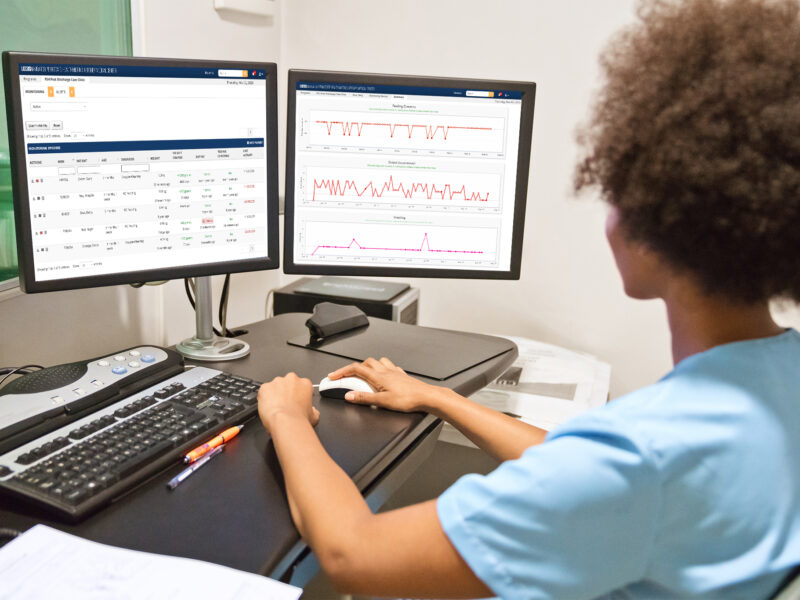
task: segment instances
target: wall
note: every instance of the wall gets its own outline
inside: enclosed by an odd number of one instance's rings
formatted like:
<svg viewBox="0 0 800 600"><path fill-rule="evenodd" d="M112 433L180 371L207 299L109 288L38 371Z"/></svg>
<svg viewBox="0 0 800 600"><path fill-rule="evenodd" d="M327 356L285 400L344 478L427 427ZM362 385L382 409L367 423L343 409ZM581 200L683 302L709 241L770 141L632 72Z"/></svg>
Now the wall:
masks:
<svg viewBox="0 0 800 600"><path fill-rule="evenodd" d="M144 343L172 344L194 333L194 316L184 294L182 282L174 281L163 286L138 289L123 286L23 296L18 290L0 292L0 366L34 363L47 365L107 353L123 347ZM277 61L280 50L280 12L270 18L244 18L233 13L221 14L215 11L211 0L133 0L134 54L150 56L244 60ZM263 318L265 293L279 283L279 271L234 275L228 323L233 326ZM214 277L214 298L218 300L222 277Z"/></svg>
<svg viewBox="0 0 800 600"><path fill-rule="evenodd" d="M340 0L332 2L294 0L284 6L286 50L282 63L288 67L529 80L538 83L525 233L522 279L511 282L416 280L411 283L421 288L421 320L423 324L531 337L596 354L613 365L613 388L618 394L651 381L669 369L669 346L662 306L657 302L632 302L625 297L603 235L604 208L596 201L572 198L570 183L575 156L574 129L584 116L597 80L597 54L610 33L632 19L633 1L598 2L571 0L556 2L454 0L393 2L389 0Z"/></svg>
<svg viewBox="0 0 800 600"><path fill-rule="evenodd" d="M281 2L263 1L276 7L275 15L270 17L254 17L235 13L214 11L212 0L169 0L133 0L134 36L134 54L144 56L278 62L281 49ZM264 302L268 290L280 285L280 270L233 275L228 315L228 326L232 327L264 318ZM164 317L162 337L165 344L173 344L194 334L194 316L186 298L182 281L174 281L162 286L162 308ZM213 277L213 296L216 308L221 289L222 277ZM279 119L279 145L283 146L285 117ZM279 86L280 107L284 112L285 94Z"/></svg>
<svg viewBox="0 0 800 600"><path fill-rule="evenodd" d="M598 81L598 53L610 35L634 17L634 1L562 0L558 2L519 0L488 2L481 0L407 0L401 3L390 0L293 0L284 4L284 51L281 65L287 67L528 80L538 83L521 281L508 282L416 280L411 283L421 289L421 324L525 336L593 353L612 364L612 396L654 381L671 368L668 331L661 301L637 302L625 297L603 234L604 208L596 199L575 199L571 192L571 177L576 155L574 131L585 115ZM799 313L790 311L784 321L800 323Z"/></svg>
<svg viewBox="0 0 800 600"><path fill-rule="evenodd" d="M613 364L612 393L616 395L653 381L670 368L669 341L661 303L637 302L625 298L602 232L604 209L596 200L572 198L570 180L575 157L574 130L583 118L597 83L597 54L611 33L632 19L634 0L537 2L518 0L488 3L476 0L329 0L276 1L276 16L262 20L215 13L211 0L134 0L134 52L142 55L278 61L280 69L279 101L282 148L285 117L285 72L288 67L533 80L538 86L523 262L523 279L512 282L441 280L411 280L422 291L420 319L423 325L522 335L590 352ZM28 296L11 293L0 294L0 335L0 366L28 361L57 362L76 356L99 354L146 340L172 344L192 334L195 323L179 281L157 288L137 290L123 287ZM261 319L266 292L293 279L277 271L234 275L228 323L238 325ZM779 315L782 323L800 326L800 311L790 306ZM220 278L215 278L215 299L219 295Z"/></svg>

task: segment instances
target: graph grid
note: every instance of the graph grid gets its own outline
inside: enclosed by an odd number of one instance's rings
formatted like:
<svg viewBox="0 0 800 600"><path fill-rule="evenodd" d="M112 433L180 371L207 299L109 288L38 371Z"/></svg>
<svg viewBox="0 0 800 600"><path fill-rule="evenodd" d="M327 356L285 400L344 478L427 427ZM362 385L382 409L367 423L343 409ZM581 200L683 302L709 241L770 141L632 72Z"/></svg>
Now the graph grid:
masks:
<svg viewBox="0 0 800 600"><path fill-rule="evenodd" d="M433 171L405 172L401 171L326 167L309 167L306 172L304 197L306 204L333 202L352 204L368 202L378 205L399 206L410 209L434 206L456 207L469 211L479 209L498 209L501 205L502 192L501 188L502 178L498 173L452 173Z"/></svg>
<svg viewBox="0 0 800 600"><path fill-rule="evenodd" d="M505 118L450 115L425 115L398 113L379 113L343 111L310 111L310 144L316 146L349 146L409 150L433 150L501 153L504 148Z"/></svg>
<svg viewBox="0 0 800 600"><path fill-rule="evenodd" d="M438 263L453 262L484 265L495 262L497 257L498 230L494 227L463 227L361 223L339 223L310 221L305 223L303 245L305 258L316 260L334 257L348 258L361 262L365 259L408 262L424 264L434 261Z"/></svg>

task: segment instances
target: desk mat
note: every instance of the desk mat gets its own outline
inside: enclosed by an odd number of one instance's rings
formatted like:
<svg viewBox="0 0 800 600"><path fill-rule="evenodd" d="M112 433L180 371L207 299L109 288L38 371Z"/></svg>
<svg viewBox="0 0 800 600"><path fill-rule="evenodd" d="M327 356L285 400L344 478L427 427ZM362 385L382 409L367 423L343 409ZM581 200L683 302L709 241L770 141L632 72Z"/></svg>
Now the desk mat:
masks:
<svg viewBox="0 0 800 600"><path fill-rule="evenodd" d="M376 358L387 357L409 373L439 380L444 380L483 362L515 348L515 344L506 339L485 335L409 325L370 317L370 325L355 331L339 335L322 342L310 342L308 333L289 339L288 344L318 351L358 361L362 361L370 357Z"/></svg>

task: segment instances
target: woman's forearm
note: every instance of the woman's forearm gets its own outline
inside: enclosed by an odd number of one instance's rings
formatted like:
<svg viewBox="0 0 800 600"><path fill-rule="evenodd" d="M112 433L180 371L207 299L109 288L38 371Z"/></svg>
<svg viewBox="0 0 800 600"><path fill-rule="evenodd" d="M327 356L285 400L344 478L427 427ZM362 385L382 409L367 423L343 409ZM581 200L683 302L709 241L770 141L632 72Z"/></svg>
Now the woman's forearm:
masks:
<svg viewBox="0 0 800 600"><path fill-rule="evenodd" d="M533 445L543 442L547 432L499 412L474 402L446 388L437 388L437 392L426 400L425 409L429 412L453 425L477 446L501 462L507 460L519 458L526 449Z"/></svg>
<svg viewBox="0 0 800 600"><path fill-rule="evenodd" d="M342 536L354 531L359 520L372 515L362 496L352 481L330 457L325 451L312 427L308 421L291 414L279 414L274 416L270 428L273 441L283 472L293 518L300 533L316 553L321 563L325 564L327 558L337 554L337 549L347 545L347 541ZM320 503L321 494L326 499ZM337 515L333 520L329 515Z"/></svg>
<svg viewBox="0 0 800 600"><path fill-rule="evenodd" d="M473 573L446 536L439 521L434 500L377 515L373 515L353 482L326 453L308 420L296 414L272 414L270 418L269 428L283 472L293 520L336 588L343 592L394 597L401 596L440 598L452 595L467 598L483 598L492 594L489 588Z"/></svg>

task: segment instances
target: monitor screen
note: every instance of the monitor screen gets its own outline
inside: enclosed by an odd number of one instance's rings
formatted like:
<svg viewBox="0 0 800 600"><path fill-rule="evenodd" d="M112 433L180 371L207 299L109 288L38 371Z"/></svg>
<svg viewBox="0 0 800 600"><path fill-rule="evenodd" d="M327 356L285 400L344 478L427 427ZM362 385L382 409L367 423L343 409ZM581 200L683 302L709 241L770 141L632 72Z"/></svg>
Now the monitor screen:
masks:
<svg viewBox="0 0 800 600"><path fill-rule="evenodd" d="M535 89L534 83L446 79L290 70L289 83L284 271L290 273L515 279L519 276Z"/></svg>
<svg viewBox="0 0 800 600"><path fill-rule="evenodd" d="M276 68L274 64L6 53L4 57L21 280L25 292L45 291L273 268L278 266L277 197Z"/></svg>

